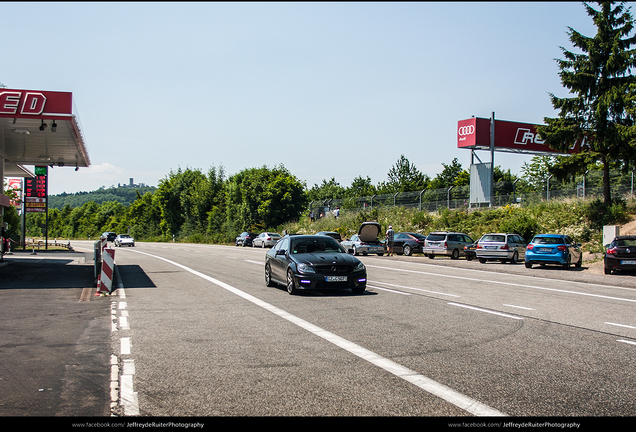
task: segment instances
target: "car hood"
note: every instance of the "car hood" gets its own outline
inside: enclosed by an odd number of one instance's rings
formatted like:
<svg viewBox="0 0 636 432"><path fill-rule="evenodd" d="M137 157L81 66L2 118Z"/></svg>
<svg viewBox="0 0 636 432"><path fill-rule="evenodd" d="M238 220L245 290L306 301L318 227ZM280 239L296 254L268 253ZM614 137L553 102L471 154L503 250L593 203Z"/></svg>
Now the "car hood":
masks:
<svg viewBox="0 0 636 432"><path fill-rule="evenodd" d="M363 222L359 228L358 235L361 241L366 242L377 242L379 234L380 234L381 228L380 224L376 222Z"/></svg>
<svg viewBox="0 0 636 432"><path fill-rule="evenodd" d="M357 265L360 261L355 257L346 253L338 253L316 252L315 253L293 254L293 258L296 262L310 265L333 264L335 263L340 264L348 264Z"/></svg>

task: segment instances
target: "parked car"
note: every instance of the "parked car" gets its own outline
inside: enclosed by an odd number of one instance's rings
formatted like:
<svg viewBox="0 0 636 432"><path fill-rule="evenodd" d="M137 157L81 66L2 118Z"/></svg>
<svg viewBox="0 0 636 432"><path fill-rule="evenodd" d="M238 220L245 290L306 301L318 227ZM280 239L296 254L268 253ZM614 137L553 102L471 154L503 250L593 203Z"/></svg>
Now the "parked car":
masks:
<svg viewBox="0 0 636 432"><path fill-rule="evenodd" d="M422 234L409 232L399 232L394 235L393 252L399 254L403 254L409 257L413 253L422 252L425 242L426 236Z"/></svg>
<svg viewBox="0 0 636 432"><path fill-rule="evenodd" d="M355 255L361 254L366 255L371 253L383 256L385 249L383 242L378 237L381 231L381 227L379 223L375 222L363 222L359 228L358 233L353 235L347 240L342 241L341 244L345 250L350 251Z"/></svg>
<svg viewBox="0 0 636 432"><path fill-rule="evenodd" d="M119 247L124 246L135 246L135 243L134 239L131 235L127 234L120 234L115 238L114 242L114 245Z"/></svg>
<svg viewBox="0 0 636 432"><path fill-rule="evenodd" d="M263 248L268 247L273 247L281 238L280 234L271 232L264 232L255 237L252 241L252 247L261 247Z"/></svg>
<svg viewBox="0 0 636 432"><path fill-rule="evenodd" d="M626 270L631 271L636 270L636 236L616 236L609 245L606 245L606 251L604 257L604 273L609 274L617 270Z"/></svg>
<svg viewBox="0 0 636 432"><path fill-rule="evenodd" d="M423 250L424 255L433 258L437 255L449 256L453 259L457 259L461 256L464 256L464 247L471 244L475 241L467 235L462 233L448 232L431 232L426 238Z"/></svg>
<svg viewBox="0 0 636 432"><path fill-rule="evenodd" d="M328 231L319 231L321 232L317 232L316 235L325 235L333 238L337 240L338 242L342 241L342 238L340 234L336 232Z"/></svg>
<svg viewBox="0 0 636 432"><path fill-rule="evenodd" d="M582 252L580 248L580 243L575 243L568 235L552 234L541 234L535 236L527 246L525 257L525 266L531 269L533 264L541 264L539 265L553 264L562 265L565 269L569 269L572 263L577 267L581 267L582 263Z"/></svg>
<svg viewBox="0 0 636 432"><path fill-rule="evenodd" d="M521 259L525 259L526 242L520 235L512 233L490 233L482 236L478 243L476 251L476 256L482 264L490 260L500 260L503 264L507 261L515 265Z"/></svg>
<svg viewBox="0 0 636 432"><path fill-rule="evenodd" d="M472 244L464 246L464 255L468 261L470 261L476 257L476 249L478 244L478 240L472 243Z"/></svg>
<svg viewBox="0 0 636 432"><path fill-rule="evenodd" d="M235 245L238 246L251 246L252 244L253 239L258 236L258 234L250 232L242 232L235 240Z"/></svg>
<svg viewBox="0 0 636 432"><path fill-rule="evenodd" d="M107 241L114 242L114 241L117 236L118 235L114 232L105 232L101 234L101 238L106 237Z"/></svg>
<svg viewBox="0 0 636 432"><path fill-rule="evenodd" d="M286 236L266 253L265 272L265 281L267 286L274 286L278 284L286 286L289 294L296 294L300 290L325 289L350 289L355 293L362 293L366 290L367 274L364 264L357 258L349 253L334 239L327 236L306 235Z"/></svg>

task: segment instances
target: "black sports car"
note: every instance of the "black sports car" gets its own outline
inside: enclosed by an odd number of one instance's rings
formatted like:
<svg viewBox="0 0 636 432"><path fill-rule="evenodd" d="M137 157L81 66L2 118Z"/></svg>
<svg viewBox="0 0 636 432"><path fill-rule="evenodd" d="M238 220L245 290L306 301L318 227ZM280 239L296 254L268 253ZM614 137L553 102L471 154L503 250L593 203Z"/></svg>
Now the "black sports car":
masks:
<svg viewBox="0 0 636 432"><path fill-rule="evenodd" d="M632 271L636 270L636 236L618 236L607 246L604 258L604 274L610 274L615 270L625 270Z"/></svg>
<svg viewBox="0 0 636 432"><path fill-rule="evenodd" d="M296 294L299 290L322 289L344 289L349 288L355 293L362 293L366 290L367 276L366 268L362 262L343 248L333 237L313 235L298 235L292 236L286 235L271 249L266 253L265 274L266 286L285 285L290 294Z"/></svg>

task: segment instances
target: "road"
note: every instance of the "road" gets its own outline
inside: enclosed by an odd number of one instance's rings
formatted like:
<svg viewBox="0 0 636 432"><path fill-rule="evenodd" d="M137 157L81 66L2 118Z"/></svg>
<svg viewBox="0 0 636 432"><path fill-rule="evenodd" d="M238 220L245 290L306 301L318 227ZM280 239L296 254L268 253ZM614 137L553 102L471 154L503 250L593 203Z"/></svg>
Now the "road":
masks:
<svg viewBox="0 0 636 432"><path fill-rule="evenodd" d="M348 291L305 293L292 297L282 288L266 288L264 281L264 250L210 245L139 243L133 248L117 248L115 257L121 282L113 308L112 346L122 377L122 411L123 415L160 416L512 416L516 417L633 416L636 411L636 285L632 277L591 275L576 270L528 269L521 265L404 257L360 257L368 268L368 292L357 296ZM91 245L74 242L75 249Z"/></svg>

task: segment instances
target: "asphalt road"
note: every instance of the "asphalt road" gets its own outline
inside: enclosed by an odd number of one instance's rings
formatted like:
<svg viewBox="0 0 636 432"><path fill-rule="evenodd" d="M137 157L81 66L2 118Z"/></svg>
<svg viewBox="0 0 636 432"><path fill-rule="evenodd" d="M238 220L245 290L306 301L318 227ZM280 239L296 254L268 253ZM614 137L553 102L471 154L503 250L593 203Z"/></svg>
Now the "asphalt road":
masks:
<svg viewBox="0 0 636 432"><path fill-rule="evenodd" d="M576 270L527 269L522 265L426 259L422 257L361 257L368 269L369 288L363 296L346 291L309 293L291 297L283 288L267 288L264 283L264 250L223 246L142 243L133 248L116 248L116 260L125 296L126 326L115 338L127 338L131 354L122 356L134 362L132 411L151 416L491 416L633 416L636 411L634 392L636 385L636 292L631 277L595 275ZM618 280L623 286L612 286Z"/></svg>
<svg viewBox="0 0 636 432"><path fill-rule="evenodd" d="M368 292L356 296L349 291L319 292L290 296L284 288L266 288L264 281L264 250L226 246L139 243L133 248L115 248L120 285L108 302L93 301L111 315L110 341L119 393L114 415L167 416L430 416L465 419L483 416L496 423L499 415L520 418L631 417L636 411L636 280L635 276L602 275L583 270L527 269L521 264L483 263L419 257L361 257L368 270ZM90 242L72 242L76 250L91 250Z"/></svg>

